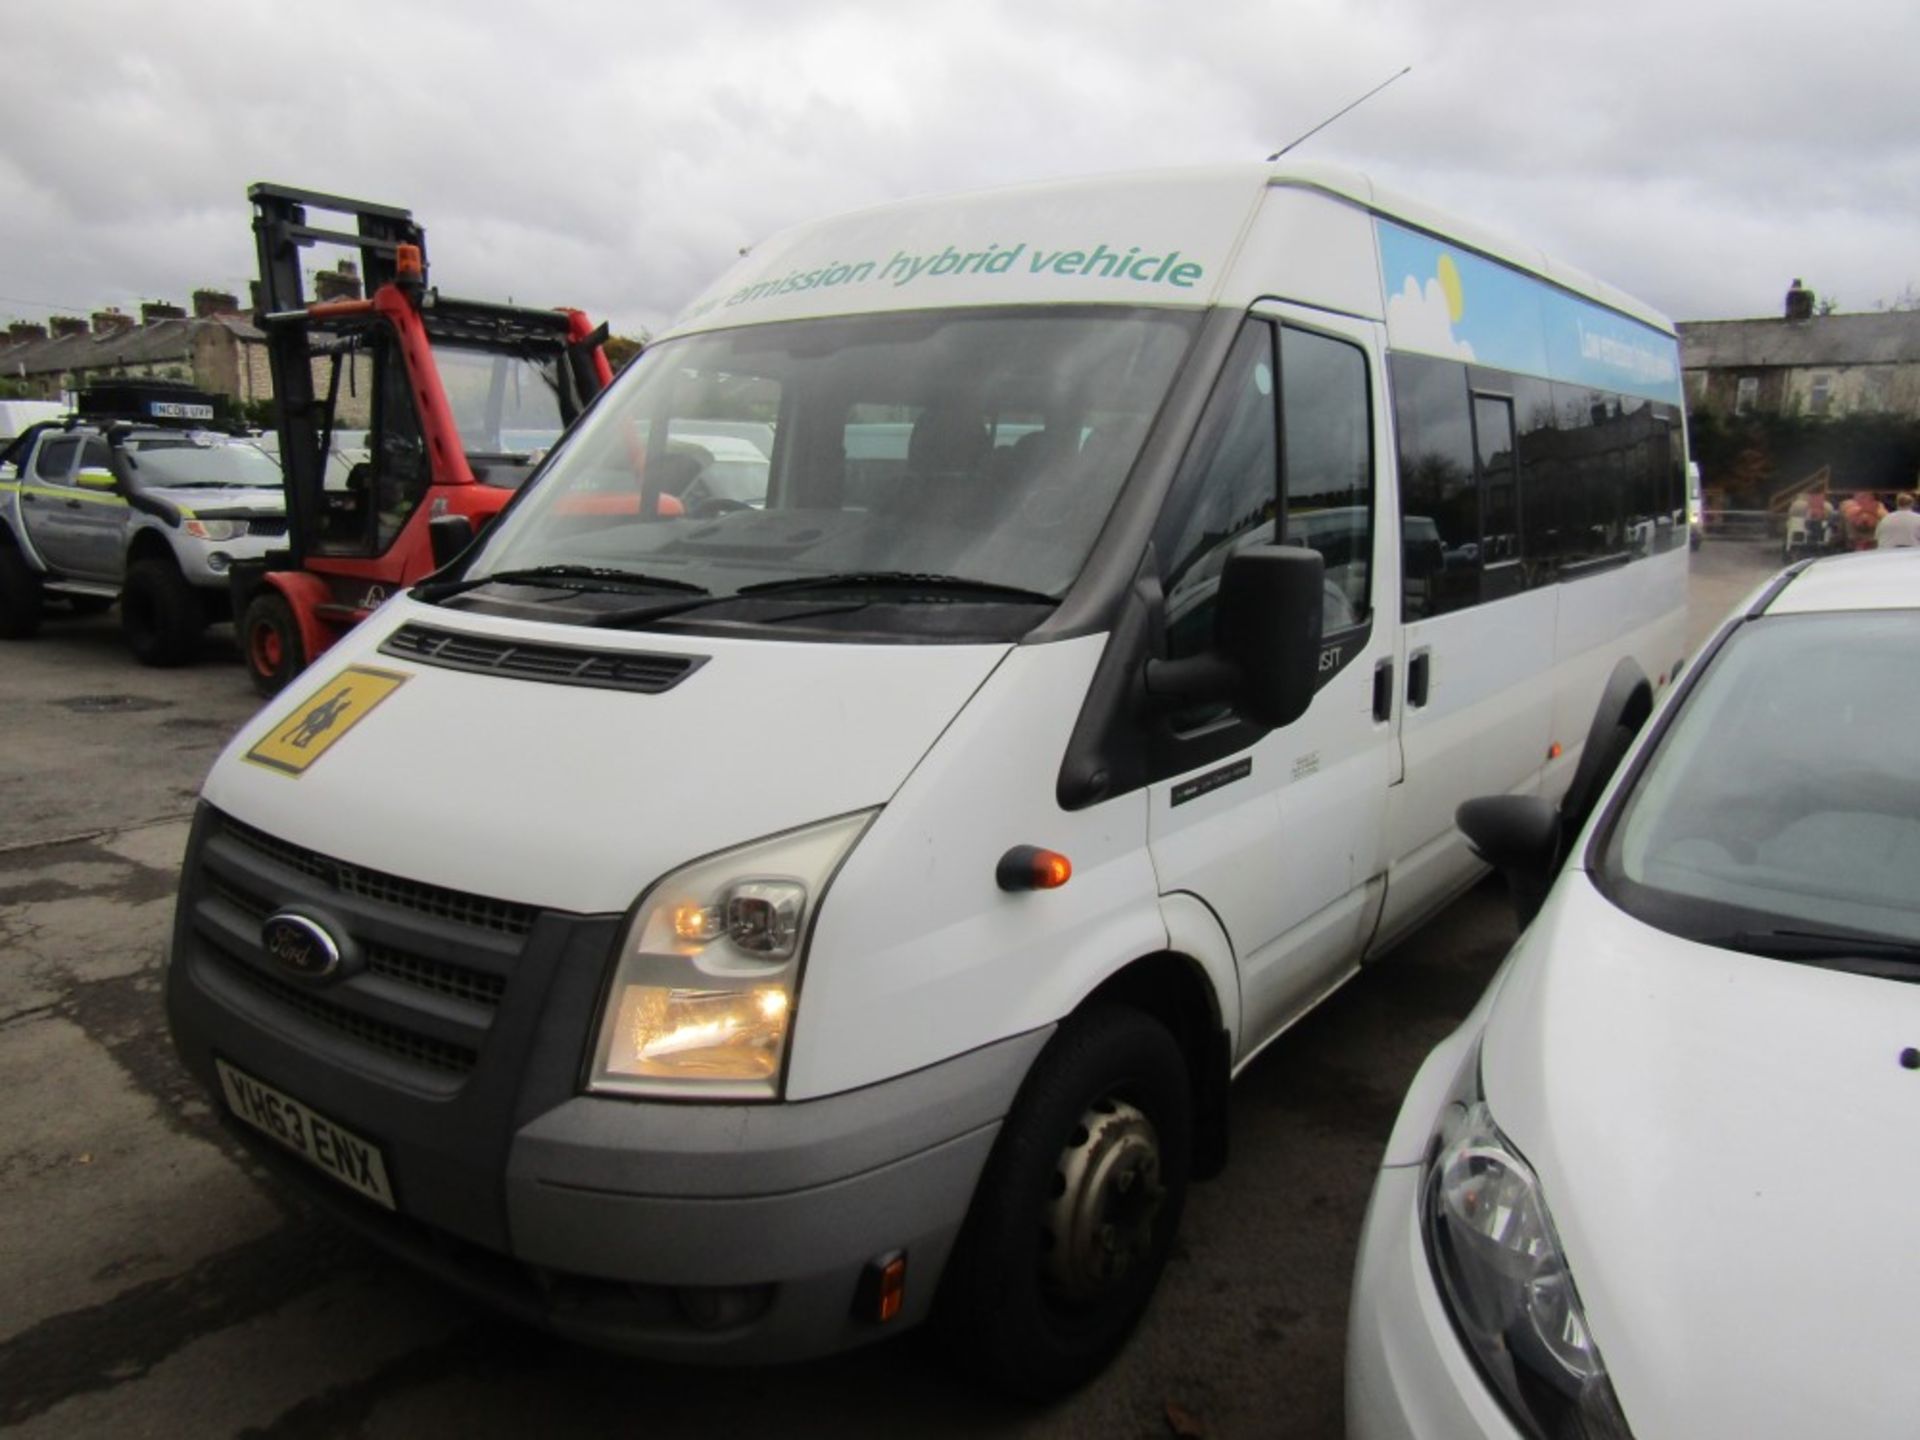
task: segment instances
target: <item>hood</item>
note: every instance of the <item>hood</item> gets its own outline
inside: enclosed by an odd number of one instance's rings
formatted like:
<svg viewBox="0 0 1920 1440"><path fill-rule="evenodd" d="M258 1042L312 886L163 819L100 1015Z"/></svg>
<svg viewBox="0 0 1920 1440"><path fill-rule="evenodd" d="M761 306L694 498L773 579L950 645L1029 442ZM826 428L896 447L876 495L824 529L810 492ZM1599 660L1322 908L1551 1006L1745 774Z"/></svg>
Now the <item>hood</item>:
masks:
<svg viewBox="0 0 1920 1440"><path fill-rule="evenodd" d="M285 510L284 492L280 489L264 487L241 487L148 486L140 488L140 495L177 508L185 516L216 517L246 514L283 514Z"/></svg>
<svg viewBox="0 0 1920 1440"><path fill-rule="evenodd" d="M1498 1123L1536 1168L1601 1352L1637 1440L1669 1436L1911 1436L1920 1410L1920 1370L1906 1356L1920 1276L1914 1217L1920 1197L1920 1072L1901 1068L1901 1051L1920 1042L1920 987L1695 945L1642 924L1607 902L1584 872L1568 871L1523 941L1487 1028L1482 1060L1487 1102Z"/></svg>
<svg viewBox="0 0 1920 1440"><path fill-rule="evenodd" d="M1005 645L842 645L608 631L453 614L400 596L350 633L239 732L210 774L203 796L222 811L285 840L392 874L490 897L578 912L622 912L659 876L698 857L778 832L884 803L1010 648ZM653 694L458 671L378 652L381 642L407 622L472 636L608 653L695 657L703 662L670 688ZM354 720L296 775L245 757L287 724L339 694L342 673L356 664L403 677Z"/></svg>

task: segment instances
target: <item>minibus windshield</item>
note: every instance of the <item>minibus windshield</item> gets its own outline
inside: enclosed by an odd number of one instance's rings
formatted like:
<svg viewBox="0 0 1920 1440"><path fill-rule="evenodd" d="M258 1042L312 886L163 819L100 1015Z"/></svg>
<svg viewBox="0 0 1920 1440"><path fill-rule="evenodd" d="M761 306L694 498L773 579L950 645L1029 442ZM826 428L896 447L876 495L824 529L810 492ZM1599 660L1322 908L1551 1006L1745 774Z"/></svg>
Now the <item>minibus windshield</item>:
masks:
<svg viewBox="0 0 1920 1440"><path fill-rule="evenodd" d="M498 523L463 578L466 591L489 576L568 569L656 579L727 601L744 591L840 577L897 582L872 586L870 604L907 606L927 600L929 588L896 583L905 577L938 577L941 602L1003 603L1016 591L1041 604L1064 593L1084 562L1197 330L1197 313L1079 308L906 313L771 324L672 339L647 350L555 455L536 489Z"/></svg>
<svg viewBox="0 0 1920 1440"><path fill-rule="evenodd" d="M1904 666L1920 638L1920 611L1892 610L1766 617L1741 625L1703 671L1613 824L1596 878L1625 910L1673 934L1752 953L1813 962L1846 954L1871 960L1920 943L1920 789L1911 753L1912 682Z"/></svg>

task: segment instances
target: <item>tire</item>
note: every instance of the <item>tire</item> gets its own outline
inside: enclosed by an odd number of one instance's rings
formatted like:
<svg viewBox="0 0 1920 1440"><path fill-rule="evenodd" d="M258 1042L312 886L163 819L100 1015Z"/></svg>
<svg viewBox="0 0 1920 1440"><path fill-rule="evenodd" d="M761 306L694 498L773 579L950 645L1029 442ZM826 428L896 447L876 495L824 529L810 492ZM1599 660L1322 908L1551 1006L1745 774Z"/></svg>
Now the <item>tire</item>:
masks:
<svg viewBox="0 0 1920 1440"><path fill-rule="evenodd" d="M934 1319L954 1360L984 1385L1027 1399L1048 1400L1073 1390L1099 1372L1123 1345L1152 1297L1177 1231L1191 1168L1192 1102L1189 1068L1173 1037L1163 1026L1136 1009L1113 1006L1091 1010L1067 1022L1035 1064L997 1140L942 1282Z"/></svg>
<svg viewBox="0 0 1920 1440"><path fill-rule="evenodd" d="M274 696L303 669L307 662L297 622L290 605L280 593L271 589L262 589L248 604L241 622L238 638L253 687L264 697Z"/></svg>
<svg viewBox="0 0 1920 1440"><path fill-rule="evenodd" d="M24 639L32 637L39 629L42 609L42 589L40 577L28 564L11 539L0 530L0 639Z"/></svg>
<svg viewBox="0 0 1920 1440"><path fill-rule="evenodd" d="M195 659L206 621L202 599L170 560L149 557L135 562L128 568L121 598L122 629L130 649L140 663L158 667L177 667Z"/></svg>

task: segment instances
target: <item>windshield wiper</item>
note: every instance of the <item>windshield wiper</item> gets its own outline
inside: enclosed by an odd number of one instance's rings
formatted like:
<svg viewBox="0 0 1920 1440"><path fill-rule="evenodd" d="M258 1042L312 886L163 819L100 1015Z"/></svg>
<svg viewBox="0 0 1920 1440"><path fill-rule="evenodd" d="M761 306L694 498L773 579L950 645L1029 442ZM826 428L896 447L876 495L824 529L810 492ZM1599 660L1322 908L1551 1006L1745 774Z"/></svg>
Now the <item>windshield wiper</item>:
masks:
<svg viewBox="0 0 1920 1440"><path fill-rule="evenodd" d="M431 604L491 583L557 584L562 588L591 589L641 588L705 596L709 594L705 587L675 578L654 576L617 567L570 564L551 564L492 572L481 577L425 584L414 588L412 595Z"/></svg>
<svg viewBox="0 0 1920 1440"><path fill-rule="evenodd" d="M743 586L736 593L740 596L756 596L838 589L877 589L936 591L983 600L1055 605L1060 597L1029 589L961 576L895 571L871 571L807 576Z"/></svg>
<svg viewBox="0 0 1920 1440"><path fill-rule="evenodd" d="M1707 938L1702 941L1767 957L1818 964L1827 961L1866 960L1920 968L1920 943L1849 934L1843 931L1813 931L1783 928L1735 932Z"/></svg>

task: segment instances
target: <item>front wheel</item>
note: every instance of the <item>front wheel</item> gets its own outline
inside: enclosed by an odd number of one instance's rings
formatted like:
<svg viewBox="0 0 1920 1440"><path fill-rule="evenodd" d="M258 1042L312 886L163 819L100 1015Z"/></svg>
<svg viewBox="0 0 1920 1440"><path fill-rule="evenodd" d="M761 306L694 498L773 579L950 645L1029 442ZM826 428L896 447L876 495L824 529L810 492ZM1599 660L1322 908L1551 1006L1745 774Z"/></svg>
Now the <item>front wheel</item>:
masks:
<svg viewBox="0 0 1920 1440"><path fill-rule="evenodd" d="M270 697L278 693L307 663L298 625L290 605L279 592L267 589L256 595L247 605L240 625L240 640L250 677L255 688L262 696Z"/></svg>
<svg viewBox="0 0 1920 1440"><path fill-rule="evenodd" d="M996 1389L1035 1400L1064 1395L1095 1375L1123 1345L1149 1302L1166 1262L1182 1211L1191 1165L1192 1097L1186 1060L1166 1028L1139 1011L1118 1006L1095 1009L1068 1021L1037 1062L999 1136L942 1283L936 1317L960 1363Z"/></svg>
<svg viewBox="0 0 1920 1440"><path fill-rule="evenodd" d="M0 530L0 639L24 639L32 637L39 629L42 609L42 589L40 576L28 564L11 539Z"/></svg>
<svg viewBox="0 0 1920 1440"><path fill-rule="evenodd" d="M122 629L131 651L140 663L160 667L187 665L196 656L206 621L200 596L170 560L151 558L136 561L128 568L121 597Z"/></svg>

